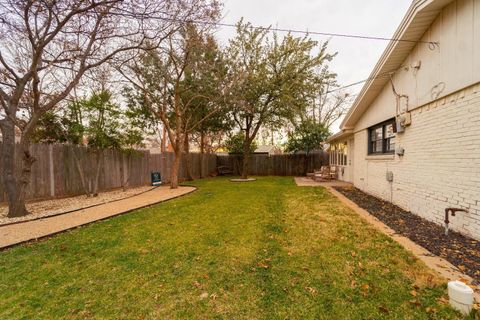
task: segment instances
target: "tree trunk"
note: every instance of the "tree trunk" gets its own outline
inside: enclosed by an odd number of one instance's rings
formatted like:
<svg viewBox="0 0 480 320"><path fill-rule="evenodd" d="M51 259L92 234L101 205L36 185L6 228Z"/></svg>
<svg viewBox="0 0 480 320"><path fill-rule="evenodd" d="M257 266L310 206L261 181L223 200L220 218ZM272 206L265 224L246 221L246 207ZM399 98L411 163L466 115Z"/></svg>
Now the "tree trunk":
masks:
<svg viewBox="0 0 480 320"><path fill-rule="evenodd" d="M167 149L166 144L167 140L167 131L165 126L163 126L161 141L161 169L160 171L162 176L162 180L166 178L163 176L166 175L167 169L167 155L166 153Z"/></svg>
<svg viewBox="0 0 480 320"><path fill-rule="evenodd" d="M242 173L241 178L243 179L247 179L248 177L248 168L249 168L248 164L248 160L250 152L250 143L248 138L246 138L243 145L243 158Z"/></svg>
<svg viewBox="0 0 480 320"><path fill-rule="evenodd" d="M29 149L29 144L27 139L22 139L19 148L21 149L22 157L21 161L15 161L16 154L15 133L15 124L7 117L4 119L0 120L0 129L2 133L3 141L2 157L3 167L2 176L3 182L7 196L7 200L9 208L7 217L20 217L28 214L25 204L26 188L30 182L31 168L32 165L35 160L31 155ZM17 164L21 168L16 168Z"/></svg>
<svg viewBox="0 0 480 320"><path fill-rule="evenodd" d="M184 142L185 162L185 172L186 180L188 181L192 181L193 179L191 172L190 161L189 147L189 143L188 134L185 134Z"/></svg>
<svg viewBox="0 0 480 320"><path fill-rule="evenodd" d="M174 161L171 174L171 189L176 189L178 188L179 180L178 178L181 160L182 152L182 150L175 150L175 154Z"/></svg>
<svg viewBox="0 0 480 320"><path fill-rule="evenodd" d="M203 130L200 133L200 177L201 179L205 177L203 167L204 169L205 153L205 134Z"/></svg>

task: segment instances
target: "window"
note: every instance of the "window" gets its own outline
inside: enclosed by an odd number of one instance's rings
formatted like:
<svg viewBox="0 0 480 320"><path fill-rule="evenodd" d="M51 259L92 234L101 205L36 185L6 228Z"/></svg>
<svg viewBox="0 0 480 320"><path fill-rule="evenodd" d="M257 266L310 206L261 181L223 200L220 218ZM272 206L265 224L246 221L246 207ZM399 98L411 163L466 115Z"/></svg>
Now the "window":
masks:
<svg viewBox="0 0 480 320"><path fill-rule="evenodd" d="M395 118L375 126L369 128L368 133L368 154L389 154L394 153L395 147Z"/></svg>
<svg viewBox="0 0 480 320"><path fill-rule="evenodd" d="M330 150L330 164L332 165L345 166L347 165L347 144L345 143L337 143L339 144L335 144L331 145Z"/></svg>

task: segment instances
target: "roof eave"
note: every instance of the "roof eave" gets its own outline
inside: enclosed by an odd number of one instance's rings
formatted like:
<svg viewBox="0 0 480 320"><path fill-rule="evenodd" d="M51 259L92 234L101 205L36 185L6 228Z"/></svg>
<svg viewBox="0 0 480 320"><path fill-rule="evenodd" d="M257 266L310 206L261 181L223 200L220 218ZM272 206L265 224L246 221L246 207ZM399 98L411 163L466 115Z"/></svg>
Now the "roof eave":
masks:
<svg viewBox="0 0 480 320"><path fill-rule="evenodd" d="M415 42L395 41L390 41L387 47L378 61L368 79L372 79L365 83L360 93L345 117L340 126L341 129L353 128L360 116L366 109L371 101L373 101L381 90L385 85L389 78L388 73L396 71L407 57L416 44ZM419 41L428 29L435 18L445 6L454 0L418 0L413 2L392 38L397 39ZM391 63L392 57L403 62L399 63ZM422 12L428 15L427 19L421 19ZM400 51L401 48L404 53L394 56L394 53ZM410 30L416 28L412 37ZM386 77L378 78L381 74L386 74ZM372 87L376 86L378 88L373 92Z"/></svg>

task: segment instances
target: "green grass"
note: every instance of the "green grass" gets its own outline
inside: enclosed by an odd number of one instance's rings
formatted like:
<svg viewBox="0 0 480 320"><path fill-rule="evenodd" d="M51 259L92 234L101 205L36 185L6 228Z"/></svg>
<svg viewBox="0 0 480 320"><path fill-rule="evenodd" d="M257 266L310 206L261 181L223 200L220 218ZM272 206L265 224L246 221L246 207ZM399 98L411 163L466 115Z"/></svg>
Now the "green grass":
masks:
<svg viewBox="0 0 480 320"><path fill-rule="evenodd" d="M445 285L424 266L390 239L374 230L322 188L298 188L292 178L261 178L253 183L235 184L220 178L194 182L200 190L190 195L146 209L100 222L33 244L20 246L0 253L0 319L456 319L460 317L444 304Z"/></svg>

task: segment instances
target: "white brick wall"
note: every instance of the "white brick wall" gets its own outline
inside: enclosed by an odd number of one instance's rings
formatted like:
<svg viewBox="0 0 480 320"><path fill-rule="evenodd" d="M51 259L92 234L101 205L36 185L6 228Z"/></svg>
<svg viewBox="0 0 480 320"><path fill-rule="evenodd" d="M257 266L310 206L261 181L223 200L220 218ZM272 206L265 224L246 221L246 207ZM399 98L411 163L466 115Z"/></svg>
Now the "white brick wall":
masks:
<svg viewBox="0 0 480 320"><path fill-rule="evenodd" d="M451 219L451 228L480 240L480 84L473 86L412 111L412 123L404 133L398 134L396 143L405 149L405 155L401 157L395 155L392 159L371 160L367 155L367 129L355 133L354 168L354 183L356 187L394 203L403 208L430 220L443 225L445 207L466 208L470 213L459 213ZM386 182L385 171L391 171L395 174L393 183Z"/></svg>

